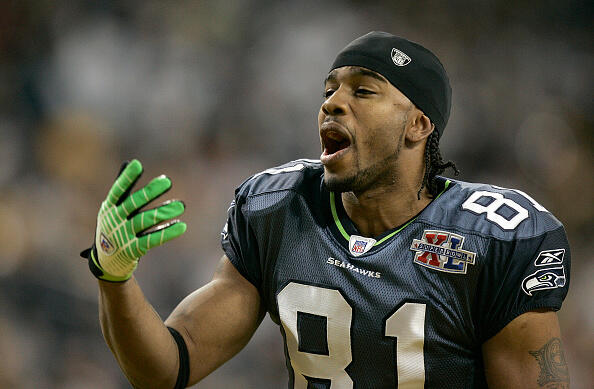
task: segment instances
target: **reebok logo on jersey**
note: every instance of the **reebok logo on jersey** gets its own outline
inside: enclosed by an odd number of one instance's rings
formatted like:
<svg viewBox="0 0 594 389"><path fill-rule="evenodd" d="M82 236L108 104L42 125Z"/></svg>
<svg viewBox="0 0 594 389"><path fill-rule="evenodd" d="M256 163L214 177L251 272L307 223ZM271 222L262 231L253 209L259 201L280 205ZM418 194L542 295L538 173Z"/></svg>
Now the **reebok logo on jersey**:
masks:
<svg viewBox="0 0 594 389"><path fill-rule="evenodd" d="M562 264L564 259L565 249L556 249L554 250L545 250L540 252L534 263L537 266L555 265Z"/></svg>
<svg viewBox="0 0 594 389"><path fill-rule="evenodd" d="M563 267L554 267L550 268L545 268L539 270L525 278L522 283L522 290L531 297L533 292L543 290L559 288L565 286L566 280Z"/></svg>
<svg viewBox="0 0 594 389"><path fill-rule="evenodd" d="M225 224L221 233L222 239L225 240L228 238L228 223L225 223Z"/></svg>
<svg viewBox="0 0 594 389"><path fill-rule="evenodd" d="M476 253L468 251L462 249L465 237L454 233L444 231L432 230L424 230L422 239L414 239L410 248L415 252L414 262L426 267L445 272L466 274L467 270L467 264L474 264Z"/></svg>

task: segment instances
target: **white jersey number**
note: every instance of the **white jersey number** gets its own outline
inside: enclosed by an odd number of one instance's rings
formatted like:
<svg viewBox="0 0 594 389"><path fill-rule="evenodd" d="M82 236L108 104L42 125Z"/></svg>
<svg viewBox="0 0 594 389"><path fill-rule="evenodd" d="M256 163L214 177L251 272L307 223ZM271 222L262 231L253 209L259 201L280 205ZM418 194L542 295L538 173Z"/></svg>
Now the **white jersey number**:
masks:
<svg viewBox="0 0 594 389"><path fill-rule="evenodd" d="M396 343L396 350L397 358L404 363L397 363L398 389L407 389L424 388L424 378L425 380L423 346L424 348L424 329L426 305L421 303L412 303L408 302L403 305L392 315L385 321L385 336L397 338Z"/></svg>
<svg viewBox="0 0 594 389"><path fill-rule="evenodd" d="M485 191L476 191L462 204L462 208L479 214L486 213L486 219L498 225L505 230L513 230L523 221L529 217L528 211L513 200L506 198L500 193ZM548 212L545 208L524 192L514 189L510 189L528 200L538 211L544 212ZM514 216L509 219L497 213L503 206L507 206L516 212ZM480 204L478 201L485 198L490 198L491 202L487 205ZM499 189L504 189L506 188L495 187Z"/></svg>
<svg viewBox="0 0 594 389"><path fill-rule="evenodd" d="M528 211L512 200L506 198L500 193L484 191L476 191L462 204L462 208L472 211L478 214L485 213L488 220L498 225L502 228L508 230L515 229L519 224L519 223L528 218ZM517 212L512 218L507 219L496 212L503 206L508 206ZM486 197L493 200L486 206L476 202Z"/></svg>
<svg viewBox="0 0 594 389"><path fill-rule="evenodd" d="M286 338L286 344L294 374L294 389L307 389L308 383L305 376L330 380L333 388L353 388L353 381L344 369L352 362L351 335L352 308L338 290L290 282L277 296L280 317ZM423 349L426 305L419 303L405 303L386 319L384 336L396 338L398 360L407 361L397 365L398 387L408 389L423 388L425 378ZM327 336L328 355L313 354L299 350L299 336L297 328L298 312L325 317L327 322Z"/></svg>

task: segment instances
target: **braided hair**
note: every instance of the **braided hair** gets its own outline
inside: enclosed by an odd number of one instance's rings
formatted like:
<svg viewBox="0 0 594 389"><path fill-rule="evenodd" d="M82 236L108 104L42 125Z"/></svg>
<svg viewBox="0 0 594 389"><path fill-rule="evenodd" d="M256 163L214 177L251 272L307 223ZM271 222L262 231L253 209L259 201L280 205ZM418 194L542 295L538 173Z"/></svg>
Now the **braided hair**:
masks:
<svg viewBox="0 0 594 389"><path fill-rule="evenodd" d="M417 195L417 196L420 201L420 196L423 188L427 187L429 192L429 197L432 198L436 197L439 193L440 188L436 179L435 176L442 173L447 168L453 169L454 175L458 176L459 172L454 162L450 161L444 162L439 147L439 137L438 132L435 130L428 136L424 153L425 167L425 171L422 183Z"/></svg>

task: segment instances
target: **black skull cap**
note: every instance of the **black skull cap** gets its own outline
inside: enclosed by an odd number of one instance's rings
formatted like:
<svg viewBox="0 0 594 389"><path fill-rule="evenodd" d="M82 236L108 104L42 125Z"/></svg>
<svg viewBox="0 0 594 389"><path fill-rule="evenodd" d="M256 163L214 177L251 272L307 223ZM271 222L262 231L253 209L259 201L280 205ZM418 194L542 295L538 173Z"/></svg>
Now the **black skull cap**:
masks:
<svg viewBox="0 0 594 389"><path fill-rule="evenodd" d="M431 120L441 137L449 119L451 106L451 89L446 71L439 59L430 51L424 47L416 43L389 33L378 31L373 31L354 40L339 52L329 71L345 66L359 66L373 71L382 75L414 103L416 107L423 111Z"/></svg>

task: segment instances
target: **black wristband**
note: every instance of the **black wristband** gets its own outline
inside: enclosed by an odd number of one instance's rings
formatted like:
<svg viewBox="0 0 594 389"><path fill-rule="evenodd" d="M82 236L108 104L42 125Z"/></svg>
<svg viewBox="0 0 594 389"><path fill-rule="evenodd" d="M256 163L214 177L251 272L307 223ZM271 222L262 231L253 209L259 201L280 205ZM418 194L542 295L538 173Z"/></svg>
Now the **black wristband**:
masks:
<svg viewBox="0 0 594 389"><path fill-rule="evenodd" d="M88 265L91 272L96 278L106 282L119 283L126 282L124 281L115 281L107 280L103 278L104 274L103 270L96 265L92 257L97 258L97 250L94 242L91 247L82 251L79 255L83 258L86 258L88 261Z"/></svg>
<svg viewBox="0 0 594 389"><path fill-rule="evenodd" d="M189 378L189 356L187 348L185 341L181 335L178 331L171 327L167 327L169 331L173 337L177 345L179 354L179 369L176 383L174 389L183 389L187 386Z"/></svg>

